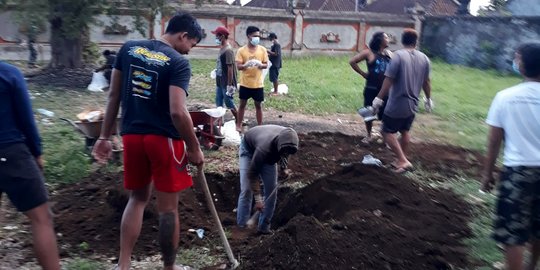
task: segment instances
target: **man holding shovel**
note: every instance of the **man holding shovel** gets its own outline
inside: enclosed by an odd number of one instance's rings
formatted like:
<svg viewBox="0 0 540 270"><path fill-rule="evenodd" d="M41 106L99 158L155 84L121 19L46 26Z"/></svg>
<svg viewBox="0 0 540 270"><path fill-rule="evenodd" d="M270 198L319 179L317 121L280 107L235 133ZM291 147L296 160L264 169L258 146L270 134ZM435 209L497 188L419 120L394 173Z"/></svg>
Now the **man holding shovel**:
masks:
<svg viewBox="0 0 540 270"><path fill-rule="evenodd" d="M111 143L110 138L119 107L122 101L122 136L124 147L124 187L132 192L122 217L119 260L117 269L124 270L130 269L131 255L141 229L144 209L151 197L153 185L155 189L157 209L159 213L159 241L165 270L190 269L174 265L179 241L178 193L192 185L192 180L187 169L188 161L195 165L203 165L204 157L193 129L192 119L186 106L186 101L191 73L190 62L182 55L187 53L202 39L202 30L196 19L186 13L178 13L170 19L165 34L158 40L127 41L119 51L113 70L109 98L100 137L94 147L93 155L98 162L105 162L111 156Z"/></svg>
<svg viewBox="0 0 540 270"><path fill-rule="evenodd" d="M258 232L262 234L271 234L270 223L276 206L278 171L277 164L279 163L281 177L288 178L288 158L291 154L295 154L298 150L299 140L297 134L293 129L275 125L261 125L250 129L246 132L241 142L239 150L239 163L241 192L238 200L237 215L237 223L240 228L245 228L250 217L252 204L252 198L255 197L255 209L261 212L258 224ZM260 180L262 180L263 190L261 193Z"/></svg>

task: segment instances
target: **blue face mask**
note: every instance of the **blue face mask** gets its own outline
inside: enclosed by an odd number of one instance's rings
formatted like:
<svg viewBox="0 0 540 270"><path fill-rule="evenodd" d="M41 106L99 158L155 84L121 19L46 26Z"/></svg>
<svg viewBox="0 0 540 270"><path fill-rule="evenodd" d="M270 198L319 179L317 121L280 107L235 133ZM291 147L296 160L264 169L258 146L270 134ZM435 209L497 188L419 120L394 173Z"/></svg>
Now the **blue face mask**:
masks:
<svg viewBox="0 0 540 270"><path fill-rule="evenodd" d="M260 38L258 37L253 37L250 42L251 42L252 45L257 46L260 42Z"/></svg>
<svg viewBox="0 0 540 270"><path fill-rule="evenodd" d="M519 67L515 60L512 63L512 68L515 73L519 75L521 75L521 73L519 69Z"/></svg>

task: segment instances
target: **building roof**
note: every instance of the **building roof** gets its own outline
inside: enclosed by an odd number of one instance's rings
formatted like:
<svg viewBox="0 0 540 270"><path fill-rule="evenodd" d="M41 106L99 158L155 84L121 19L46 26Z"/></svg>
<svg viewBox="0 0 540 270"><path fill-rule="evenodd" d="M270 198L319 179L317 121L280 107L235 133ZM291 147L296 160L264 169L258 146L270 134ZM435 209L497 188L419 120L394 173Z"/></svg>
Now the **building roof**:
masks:
<svg viewBox="0 0 540 270"><path fill-rule="evenodd" d="M311 0L306 10L330 11L347 12L355 12L355 0ZM269 8L280 9L286 9L287 7L288 0L253 0L249 2L244 6L257 7ZM359 2L365 2L365 0L359 0Z"/></svg>
<svg viewBox="0 0 540 270"><path fill-rule="evenodd" d="M376 0L366 6L366 0L359 0L359 11L373 12L378 13L403 14L411 13L411 12L417 4L424 8L426 14L431 15L455 15L460 5L457 0ZM355 0L311 0L308 7L305 9L310 10L327 11L348 12L354 12L356 7ZM288 0L252 0L244 6L281 9L286 9L287 7Z"/></svg>
<svg viewBox="0 0 540 270"><path fill-rule="evenodd" d="M424 8L425 14L432 15L452 15L456 14L460 4L456 1L452 0L377 0L370 4L365 7L362 11L381 13L402 14L411 13L414 9L417 4L423 8Z"/></svg>

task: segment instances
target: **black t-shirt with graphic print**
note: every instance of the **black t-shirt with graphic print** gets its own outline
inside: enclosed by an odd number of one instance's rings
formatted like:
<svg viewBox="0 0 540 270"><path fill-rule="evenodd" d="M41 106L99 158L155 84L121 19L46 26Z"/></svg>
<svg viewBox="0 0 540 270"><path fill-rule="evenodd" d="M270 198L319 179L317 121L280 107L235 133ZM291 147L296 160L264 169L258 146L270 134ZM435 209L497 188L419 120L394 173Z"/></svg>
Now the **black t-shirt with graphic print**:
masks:
<svg viewBox="0 0 540 270"><path fill-rule="evenodd" d="M139 41L129 41L124 44L118 53L114 68L122 71L122 125L121 134L149 134L160 135L171 138L179 139L180 135L172 122L169 107L169 86L173 85L182 88L188 96L188 87L191 75L191 69L189 61L183 56L165 43L157 40L143 40Z"/></svg>

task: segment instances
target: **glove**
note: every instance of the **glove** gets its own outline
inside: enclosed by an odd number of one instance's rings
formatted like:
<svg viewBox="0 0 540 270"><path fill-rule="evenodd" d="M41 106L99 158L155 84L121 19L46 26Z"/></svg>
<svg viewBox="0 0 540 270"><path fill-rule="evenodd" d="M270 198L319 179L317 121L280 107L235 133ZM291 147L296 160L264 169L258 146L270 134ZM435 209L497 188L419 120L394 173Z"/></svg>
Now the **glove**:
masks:
<svg viewBox="0 0 540 270"><path fill-rule="evenodd" d="M232 97L233 97L233 96L236 91L236 87L232 85L228 85L226 89L227 89L226 94L227 96Z"/></svg>
<svg viewBox="0 0 540 270"><path fill-rule="evenodd" d="M258 211L263 211L264 207L264 201L262 195L258 194L256 194L255 197L255 209Z"/></svg>
<svg viewBox="0 0 540 270"><path fill-rule="evenodd" d="M424 102L424 107L426 112L431 113L434 107L434 104L431 98L427 99L426 97L423 98Z"/></svg>
<svg viewBox="0 0 540 270"><path fill-rule="evenodd" d="M384 103L384 100L381 99L377 97L376 96L372 103L373 113L376 114L377 114L380 108Z"/></svg>

